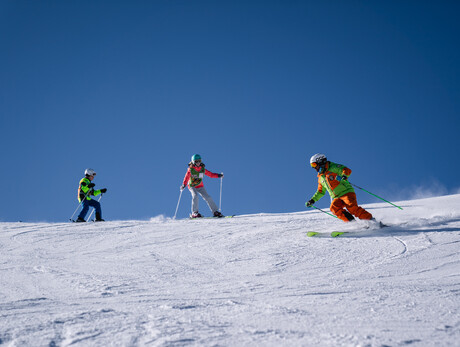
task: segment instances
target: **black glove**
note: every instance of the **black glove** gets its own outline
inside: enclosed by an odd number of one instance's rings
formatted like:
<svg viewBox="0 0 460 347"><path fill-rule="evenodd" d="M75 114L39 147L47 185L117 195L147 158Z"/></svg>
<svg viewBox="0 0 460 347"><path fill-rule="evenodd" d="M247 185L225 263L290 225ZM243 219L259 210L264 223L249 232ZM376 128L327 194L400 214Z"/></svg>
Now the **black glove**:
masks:
<svg viewBox="0 0 460 347"><path fill-rule="evenodd" d="M312 199L310 199L306 204L305 203L306 207L310 207L316 202Z"/></svg>
<svg viewBox="0 0 460 347"><path fill-rule="evenodd" d="M180 189L182 192L185 188L185 186L183 183L180 187Z"/></svg>
<svg viewBox="0 0 460 347"><path fill-rule="evenodd" d="M223 173L219 173L221 174L218 174L218 178L220 178L224 176Z"/></svg>
<svg viewBox="0 0 460 347"><path fill-rule="evenodd" d="M90 188L92 188L96 185L93 183L89 183L88 186Z"/></svg>
<svg viewBox="0 0 460 347"><path fill-rule="evenodd" d="M106 193L107 189L105 188L104 188L99 191L102 193Z"/></svg>

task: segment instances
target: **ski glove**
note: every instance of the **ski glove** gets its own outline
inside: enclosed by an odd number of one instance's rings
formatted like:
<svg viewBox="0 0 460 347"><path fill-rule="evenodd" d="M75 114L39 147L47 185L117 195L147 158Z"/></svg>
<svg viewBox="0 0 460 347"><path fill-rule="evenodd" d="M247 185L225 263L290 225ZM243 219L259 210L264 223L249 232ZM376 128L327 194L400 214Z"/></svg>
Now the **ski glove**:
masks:
<svg viewBox="0 0 460 347"><path fill-rule="evenodd" d="M107 189L105 188L104 188L99 191L102 193L106 193Z"/></svg>
<svg viewBox="0 0 460 347"><path fill-rule="evenodd" d="M223 173L219 173L221 174L218 174L218 178L220 178L224 176Z"/></svg>
<svg viewBox="0 0 460 347"><path fill-rule="evenodd" d="M185 185L181 185L180 188L181 192L182 191L185 189Z"/></svg>
<svg viewBox="0 0 460 347"><path fill-rule="evenodd" d="M93 183L89 183L88 186L88 188L92 188L96 185Z"/></svg>
<svg viewBox="0 0 460 347"><path fill-rule="evenodd" d="M316 202L312 199L310 199L305 205L307 206L305 207L309 207L314 206L312 205Z"/></svg>

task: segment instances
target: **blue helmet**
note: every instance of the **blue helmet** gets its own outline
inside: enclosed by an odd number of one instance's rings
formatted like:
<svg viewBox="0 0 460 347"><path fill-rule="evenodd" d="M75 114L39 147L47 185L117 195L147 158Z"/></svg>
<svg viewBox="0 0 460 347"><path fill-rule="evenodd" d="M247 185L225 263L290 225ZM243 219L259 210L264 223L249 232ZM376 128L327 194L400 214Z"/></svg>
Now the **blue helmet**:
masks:
<svg viewBox="0 0 460 347"><path fill-rule="evenodd" d="M196 154L191 157L191 162L194 164L198 161L202 162L201 161L202 159L200 155L198 154Z"/></svg>

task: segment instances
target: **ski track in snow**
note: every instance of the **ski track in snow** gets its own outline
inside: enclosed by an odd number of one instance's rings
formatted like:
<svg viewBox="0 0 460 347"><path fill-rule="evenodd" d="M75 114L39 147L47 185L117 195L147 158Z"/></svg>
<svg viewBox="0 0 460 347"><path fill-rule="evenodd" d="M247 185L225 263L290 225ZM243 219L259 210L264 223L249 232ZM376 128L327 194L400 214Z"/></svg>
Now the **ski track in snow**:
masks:
<svg viewBox="0 0 460 347"><path fill-rule="evenodd" d="M459 346L460 335L460 195L401 202L403 211L380 204L366 205L370 212L390 226L376 231L365 221L346 224L316 211L281 214L256 214L226 219L176 220L160 217L145 221L114 221L102 223L0 223L0 346L211 346L218 345L243 346ZM341 230L350 232L337 238L305 236L311 230L325 232Z"/></svg>

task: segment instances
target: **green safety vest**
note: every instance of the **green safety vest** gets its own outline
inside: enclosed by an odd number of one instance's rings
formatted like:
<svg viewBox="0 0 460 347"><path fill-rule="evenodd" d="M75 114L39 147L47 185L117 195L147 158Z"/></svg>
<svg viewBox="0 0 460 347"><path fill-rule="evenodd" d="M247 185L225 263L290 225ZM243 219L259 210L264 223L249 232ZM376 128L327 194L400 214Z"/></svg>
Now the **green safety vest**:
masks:
<svg viewBox="0 0 460 347"><path fill-rule="evenodd" d="M205 173L205 171L204 164L202 164L200 171L198 171L192 166L191 165L190 169L191 174L189 182L190 187L195 187L201 184L203 180Z"/></svg>
<svg viewBox="0 0 460 347"><path fill-rule="evenodd" d="M101 193L100 190L94 190L92 194L87 194L90 189L92 189L87 186L92 182L87 178L85 177L81 179L79 183L78 194L78 201L80 202L84 199L85 195L87 200L91 200L91 195L97 196L98 195Z"/></svg>

